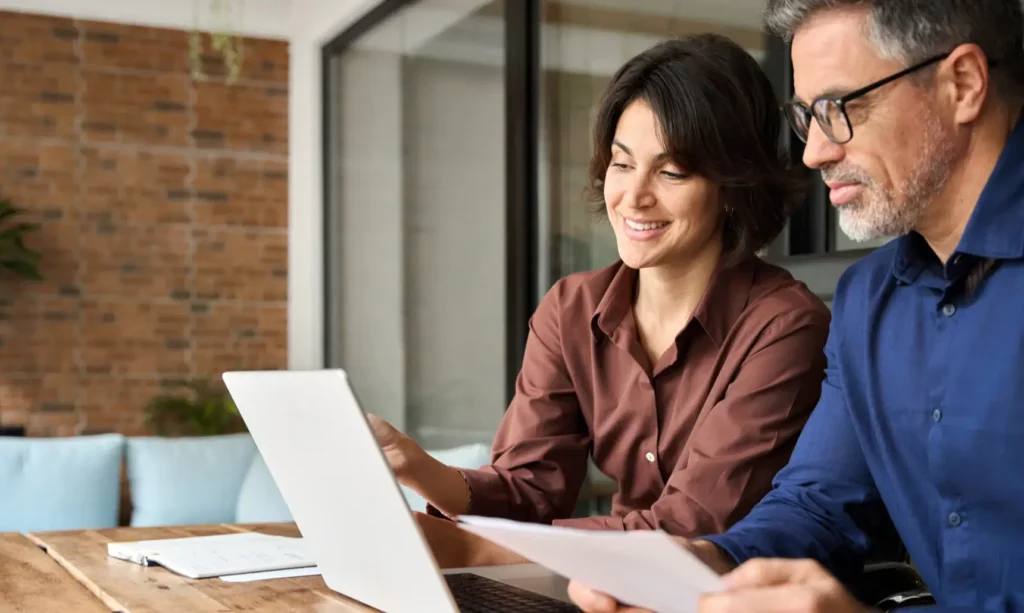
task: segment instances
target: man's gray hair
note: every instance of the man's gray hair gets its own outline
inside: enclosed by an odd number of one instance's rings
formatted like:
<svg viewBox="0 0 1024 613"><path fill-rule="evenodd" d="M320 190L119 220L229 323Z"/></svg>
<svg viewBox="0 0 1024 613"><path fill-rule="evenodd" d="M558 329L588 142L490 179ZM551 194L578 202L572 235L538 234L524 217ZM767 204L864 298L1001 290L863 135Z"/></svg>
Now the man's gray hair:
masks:
<svg viewBox="0 0 1024 613"><path fill-rule="evenodd" d="M992 70L992 79L999 94L1017 101L1024 97L1024 13L1021 0L769 0L763 19L768 32L790 41L797 30L814 14L822 10L861 7L870 7L867 35L883 57L909 65L949 51L960 44L973 43L981 47L990 60L998 60L998 67Z"/></svg>

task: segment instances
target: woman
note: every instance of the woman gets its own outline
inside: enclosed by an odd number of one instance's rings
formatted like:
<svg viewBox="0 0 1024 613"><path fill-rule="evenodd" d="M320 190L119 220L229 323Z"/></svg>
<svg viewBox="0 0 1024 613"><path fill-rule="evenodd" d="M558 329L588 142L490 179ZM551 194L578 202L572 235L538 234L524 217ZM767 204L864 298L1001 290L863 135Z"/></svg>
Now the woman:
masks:
<svg viewBox="0 0 1024 613"><path fill-rule="evenodd" d="M826 306L786 272L755 256L781 232L792 204L800 201L799 183L778 148L782 120L772 87L754 59L730 40L713 34L659 44L631 60L615 74L601 101L593 135L594 153L590 165L590 190L613 226L620 262L601 270L570 275L556 283L535 310L514 397L494 440L492 464L478 471L444 466L382 420L370 419L398 480L428 499L433 516L472 514L595 529L660 529L683 536L719 533L743 516L769 489L773 476L787 461L793 445L818 397L824 369L823 350L830 318ZM497 563L509 560L437 518L419 517L434 551L458 549L463 558L446 557L453 564ZM570 519L590 459L619 485L610 516Z"/></svg>

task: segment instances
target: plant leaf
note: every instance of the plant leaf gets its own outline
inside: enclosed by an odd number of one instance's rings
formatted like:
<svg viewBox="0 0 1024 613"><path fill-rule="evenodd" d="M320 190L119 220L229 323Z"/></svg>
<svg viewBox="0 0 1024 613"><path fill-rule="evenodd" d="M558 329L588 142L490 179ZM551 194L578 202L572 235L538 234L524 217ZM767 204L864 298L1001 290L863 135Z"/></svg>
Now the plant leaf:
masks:
<svg viewBox="0 0 1024 613"><path fill-rule="evenodd" d="M5 200L0 202L0 221L10 217L15 216L24 212L23 210L15 207L9 201Z"/></svg>
<svg viewBox="0 0 1024 613"><path fill-rule="evenodd" d="M24 234L38 231L41 229L41 225L37 223L24 222L20 222L8 228L0 233L0 242L6 242L10 241L15 243L22 238Z"/></svg>
<svg viewBox="0 0 1024 613"><path fill-rule="evenodd" d="M32 263L15 260L7 260L0 262L0 267L4 268L25 279L40 281L44 278Z"/></svg>

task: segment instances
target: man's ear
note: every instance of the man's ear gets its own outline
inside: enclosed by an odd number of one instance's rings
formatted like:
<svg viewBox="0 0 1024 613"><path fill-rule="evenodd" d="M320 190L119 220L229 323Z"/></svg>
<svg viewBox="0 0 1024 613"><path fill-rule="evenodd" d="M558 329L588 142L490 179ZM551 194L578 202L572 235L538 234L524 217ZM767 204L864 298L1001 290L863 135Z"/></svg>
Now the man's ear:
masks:
<svg viewBox="0 0 1024 613"><path fill-rule="evenodd" d="M942 71L954 112L954 121L959 124L971 123L979 116L991 89L989 59L977 44L964 44L957 47L946 60Z"/></svg>

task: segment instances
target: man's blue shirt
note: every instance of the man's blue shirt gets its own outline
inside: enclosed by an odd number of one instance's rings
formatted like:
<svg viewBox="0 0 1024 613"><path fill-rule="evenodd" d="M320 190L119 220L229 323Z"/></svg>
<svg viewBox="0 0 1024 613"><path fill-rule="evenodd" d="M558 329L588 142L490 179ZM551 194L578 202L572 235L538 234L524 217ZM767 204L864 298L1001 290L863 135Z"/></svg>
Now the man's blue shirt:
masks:
<svg viewBox="0 0 1024 613"><path fill-rule="evenodd" d="M874 541L865 528L880 512L889 514L914 562L942 608L1024 612L1024 117L1013 132L981 196L955 253L944 267L917 233L898 238L851 267L839 281L833 304L833 322L826 350L828 365L822 396L794 451L790 465L778 474L773 491L727 534L709 538L739 561L755 557L812 557L841 576L858 570ZM963 288L967 272L985 257L1000 262L971 296Z"/></svg>

